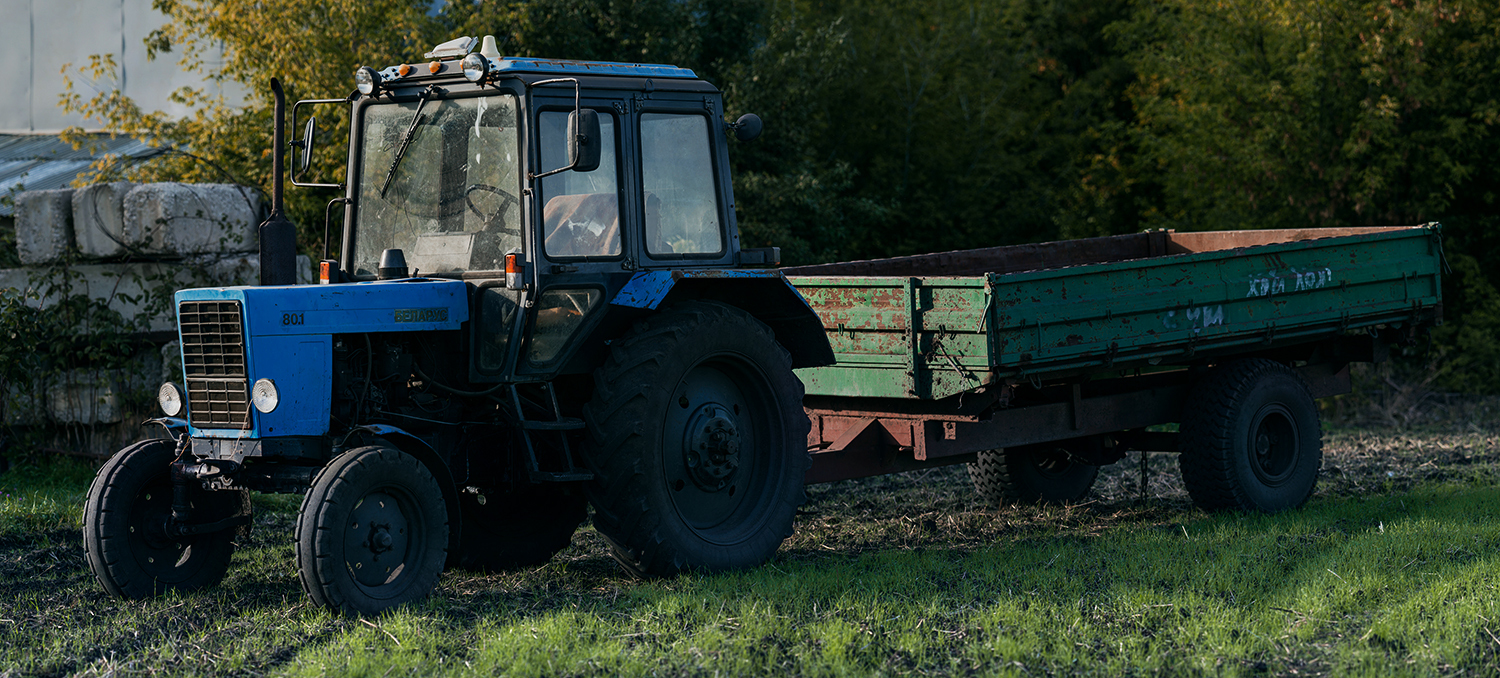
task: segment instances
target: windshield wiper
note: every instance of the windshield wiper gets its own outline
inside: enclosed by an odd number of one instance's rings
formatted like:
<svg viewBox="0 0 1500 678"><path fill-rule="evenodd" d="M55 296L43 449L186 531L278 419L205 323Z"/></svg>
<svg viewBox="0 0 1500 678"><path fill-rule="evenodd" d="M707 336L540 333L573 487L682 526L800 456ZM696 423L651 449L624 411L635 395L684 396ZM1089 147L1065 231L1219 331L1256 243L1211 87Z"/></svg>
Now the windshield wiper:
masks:
<svg viewBox="0 0 1500 678"><path fill-rule="evenodd" d="M434 87L430 86L419 93L419 104L395 154L389 168L380 192L380 197L384 199L406 150L414 138L416 130L422 118L422 109L433 94Z"/></svg>

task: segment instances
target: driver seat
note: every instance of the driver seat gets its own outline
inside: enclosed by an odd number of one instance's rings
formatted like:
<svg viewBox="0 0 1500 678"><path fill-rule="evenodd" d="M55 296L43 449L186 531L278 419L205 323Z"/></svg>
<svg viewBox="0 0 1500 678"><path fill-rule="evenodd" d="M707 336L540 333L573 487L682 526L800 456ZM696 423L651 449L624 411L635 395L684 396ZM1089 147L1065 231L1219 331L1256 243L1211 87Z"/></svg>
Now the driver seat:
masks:
<svg viewBox="0 0 1500 678"><path fill-rule="evenodd" d="M544 211L545 248L549 256L613 256L621 253L617 193L592 193L556 196L547 201Z"/></svg>

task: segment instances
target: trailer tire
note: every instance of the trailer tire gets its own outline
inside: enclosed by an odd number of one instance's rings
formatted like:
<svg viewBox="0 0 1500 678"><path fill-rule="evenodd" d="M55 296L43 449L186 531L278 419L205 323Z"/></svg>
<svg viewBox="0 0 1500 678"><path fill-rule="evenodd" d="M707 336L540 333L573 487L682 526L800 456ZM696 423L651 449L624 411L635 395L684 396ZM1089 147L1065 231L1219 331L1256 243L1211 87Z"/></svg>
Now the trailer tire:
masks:
<svg viewBox="0 0 1500 678"><path fill-rule="evenodd" d="M1316 404L1303 378L1286 365L1266 359L1244 359L1218 367L1194 387L1189 396L1182 419L1179 465L1185 485L1195 504L1206 510L1232 509L1270 513L1302 506L1315 489L1322 456L1321 430Z"/></svg>
<svg viewBox="0 0 1500 678"><path fill-rule="evenodd" d="M969 475L977 493L987 504L997 507L1013 504L1060 504L1080 501L1088 494L1098 474L1098 467L1073 459L1063 448L1046 445L1034 445L1023 447L978 451L975 461L968 464Z"/></svg>
<svg viewBox="0 0 1500 678"><path fill-rule="evenodd" d="M766 325L740 309L720 303L695 301L677 305L634 326L623 338L614 341L609 357L595 373L595 394L584 410L588 426L584 457L596 477L587 486L596 528L612 547L612 555L628 571L638 576L664 576L686 571L718 571L756 566L768 560L791 533L796 508L805 501L804 480L810 461L805 442L811 425L801 405L804 388L792 371L790 357Z"/></svg>
<svg viewBox="0 0 1500 678"><path fill-rule="evenodd" d="M236 535L248 532L247 527L184 537L169 536L165 529L172 510L173 492L170 467L176 456L171 440L147 440L130 445L113 455L102 467L91 484L84 511L83 540L87 562L99 583L114 596L137 599L161 595L169 591L188 592L216 585L223 579L230 563ZM193 496L195 522L211 522L250 513L248 490L194 491Z"/></svg>
<svg viewBox="0 0 1500 678"><path fill-rule="evenodd" d="M448 540L448 518L442 490L425 465L410 455L390 447L369 446L352 449L336 457L319 472L302 504L296 528L296 554L302 588L315 603L347 614L370 614L425 597L435 585L444 565ZM389 554L383 563L379 556Z"/></svg>
<svg viewBox="0 0 1500 678"><path fill-rule="evenodd" d="M493 492L486 495L480 504L480 495L464 493L459 497L463 521L456 567L472 571L491 572L540 565L571 544L572 535L587 516L587 501L581 488L571 485L550 483L524 486L512 492Z"/></svg>

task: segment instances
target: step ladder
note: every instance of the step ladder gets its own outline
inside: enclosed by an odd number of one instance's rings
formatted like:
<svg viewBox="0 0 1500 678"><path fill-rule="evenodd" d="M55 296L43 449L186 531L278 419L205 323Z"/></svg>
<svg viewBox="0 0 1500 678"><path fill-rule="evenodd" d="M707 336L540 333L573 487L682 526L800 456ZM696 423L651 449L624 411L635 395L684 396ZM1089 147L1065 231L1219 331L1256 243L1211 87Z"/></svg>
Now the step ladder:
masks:
<svg viewBox="0 0 1500 678"><path fill-rule="evenodd" d="M531 482L571 482L591 480L594 476L591 472L578 468L574 462L568 439L568 432L583 429L585 425L582 419L562 416L554 388L548 381L536 384L545 396L542 403L522 399L519 384L511 384L507 386L511 407L527 453L527 470ZM538 443L554 442L566 470L543 470L539 463L537 452ZM548 419L527 418L525 405L529 405Z"/></svg>

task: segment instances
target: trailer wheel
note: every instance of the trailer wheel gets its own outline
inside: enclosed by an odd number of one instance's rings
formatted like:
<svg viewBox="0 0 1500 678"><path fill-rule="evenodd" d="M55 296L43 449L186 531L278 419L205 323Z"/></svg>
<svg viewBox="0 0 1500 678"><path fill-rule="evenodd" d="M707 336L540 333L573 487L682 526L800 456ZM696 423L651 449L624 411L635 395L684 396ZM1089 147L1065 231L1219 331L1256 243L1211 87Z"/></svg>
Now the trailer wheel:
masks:
<svg viewBox="0 0 1500 678"><path fill-rule="evenodd" d="M444 565L448 538L448 517L441 489L427 468L416 458L390 447L370 446L353 449L338 456L320 471L303 501L296 528L296 554L303 590L318 604L349 614L373 613L425 597L435 585Z"/></svg>
<svg viewBox="0 0 1500 678"><path fill-rule="evenodd" d="M987 503L993 506L1024 503L1060 504L1080 501L1088 494L1098 473L1098 467L1075 460L1064 448L1044 445L979 451L975 461L968 464L969 476L979 496Z"/></svg>
<svg viewBox="0 0 1500 678"><path fill-rule="evenodd" d="M587 516L586 499L580 487L550 483L524 486L512 492L495 492L485 495L481 504L479 495L465 493L460 496L463 521L456 566L464 569L488 572L540 565L571 544L572 535Z"/></svg>
<svg viewBox="0 0 1500 678"><path fill-rule="evenodd" d="M1186 488L1198 506L1207 510L1229 509L1274 512L1301 506L1312 495L1321 463L1321 430L1316 405L1305 382L1295 371L1280 363L1263 359L1244 359L1218 368L1197 385L1190 394L1181 425L1182 452L1178 462Z"/></svg>
<svg viewBox="0 0 1500 678"><path fill-rule="evenodd" d="M714 571L757 566L772 557L782 541L790 535L796 509L805 499L803 483L810 460L805 446L810 424L802 407L803 386L792 372L790 357L767 326L738 308L711 302L687 302L636 325L626 336L615 342L607 361L595 372L595 394L585 410L589 438L583 454L597 478L587 485L597 531L611 544L614 558L636 576L675 574L685 570Z"/></svg>
<svg viewBox="0 0 1500 678"><path fill-rule="evenodd" d="M115 596L137 599L160 595L170 591L188 592L218 584L227 573L237 531L229 528L212 533L188 536L171 536L167 531L174 494L169 467L175 459L173 444L164 440L147 440L128 446L110 458L99 471L90 488L84 512L83 542L89 567L102 586ZM194 523L205 523L250 513L247 490L200 491L193 492Z"/></svg>

